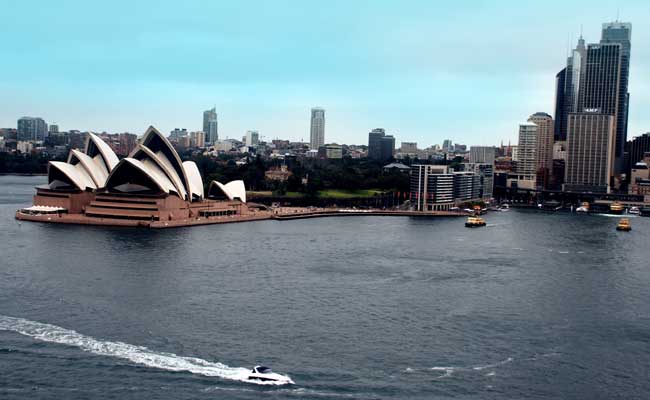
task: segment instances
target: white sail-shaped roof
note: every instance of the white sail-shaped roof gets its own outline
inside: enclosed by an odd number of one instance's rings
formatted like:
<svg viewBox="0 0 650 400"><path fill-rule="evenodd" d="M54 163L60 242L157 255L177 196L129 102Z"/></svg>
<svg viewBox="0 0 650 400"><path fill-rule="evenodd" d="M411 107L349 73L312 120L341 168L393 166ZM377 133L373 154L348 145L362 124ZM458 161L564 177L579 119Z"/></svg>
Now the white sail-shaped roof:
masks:
<svg viewBox="0 0 650 400"><path fill-rule="evenodd" d="M74 185L79 190L94 189L98 188L88 173L82 163L74 165L58 161L51 161L49 165L48 176L48 183L51 184L56 180L56 173L59 172L68 179L70 184Z"/></svg>
<svg viewBox="0 0 650 400"><path fill-rule="evenodd" d="M220 182L213 180L210 185L208 192L209 196L213 194L217 188L230 200L238 199L245 203L246 201L246 192L244 182L241 180L232 181L225 185Z"/></svg>
<svg viewBox="0 0 650 400"><path fill-rule="evenodd" d="M161 152L155 153L147 147L140 144L134 150L129 157L140 160L149 159L153 160L157 165L166 175L175 187L175 191L181 198L185 199L187 196L187 192L179 176L165 155Z"/></svg>
<svg viewBox="0 0 650 400"><path fill-rule="evenodd" d="M92 158L95 158L96 156L100 156L106 167L108 172L112 171L119 162L119 160L117 156L108 144L106 144L103 140L93 133L89 133L86 143L85 153Z"/></svg>
<svg viewBox="0 0 650 400"><path fill-rule="evenodd" d="M76 149L72 149L69 154L68 163L73 165L77 165L79 163L84 167L88 175L91 177L97 188L101 188L105 186L105 184L108 174L105 168L103 168L103 165L98 165L93 158L82 152Z"/></svg>
<svg viewBox="0 0 650 400"><path fill-rule="evenodd" d="M151 182L156 185L157 189L164 193L175 192L175 188L172 182L168 179L166 175L158 166L155 161L147 158L143 161L128 157L121 160L111 173L107 181L106 186L109 190L114 189L121 185L126 183L146 187L147 183ZM137 182L138 177L132 173L134 168L144 175L145 179L150 182ZM134 177L126 182L116 181L125 176Z"/></svg>
<svg viewBox="0 0 650 400"><path fill-rule="evenodd" d="M204 193L203 182L200 173L194 161L186 161L182 163L183 167L189 180L189 190L192 196L196 196L201 201L204 197Z"/></svg>
<svg viewBox="0 0 650 400"><path fill-rule="evenodd" d="M181 182L187 193L191 193L190 184L188 177L182 162L178 154L169 141L157 130L152 126L150 126L144 135L141 141L141 145L146 147L158 156L159 159L164 163L168 163L171 168L176 172ZM187 196L191 202L191 196Z"/></svg>

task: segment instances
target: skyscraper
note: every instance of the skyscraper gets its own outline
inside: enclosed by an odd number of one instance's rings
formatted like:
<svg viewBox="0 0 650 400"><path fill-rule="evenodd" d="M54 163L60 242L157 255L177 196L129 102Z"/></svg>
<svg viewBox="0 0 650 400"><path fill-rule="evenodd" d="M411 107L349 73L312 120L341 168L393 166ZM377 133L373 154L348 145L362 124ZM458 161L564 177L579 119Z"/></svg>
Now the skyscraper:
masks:
<svg viewBox="0 0 650 400"><path fill-rule="evenodd" d="M325 142L325 118L324 114L325 110L321 108L311 108L310 133L310 148L313 150L318 150L320 146L323 146Z"/></svg>
<svg viewBox="0 0 650 400"><path fill-rule="evenodd" d="M616 120L615 124L616 133L615 148L616 166L615 168L617 173L623 172L623 156L624 148L627 138L627 130L629 103L629 94L628 90L631 42L631 31L632 27L631 23L617 22L603 23L602 28L601 44L620 44L620 71L617 92L617 103L615 115Z"/></svg>
<svg viewBox="0 0 650 400"><path fill-rule="evenodd" d="M259 132L255 130L248 130L246 133L245 140L245 144L250 147L251 146L257 146L259 143Z"/></svg>
<svg viewBox="0 0 650 400"><path fill-rule="evenodd" d="M368 158L379 161L385 161L391 158L393 155L395 147L395 138L391 135L386 135L384 128L376 128L369 133L368 140Z"/></svg>
<svg viewBox="0 0 650 400"><path fill-rule="evenodd" d="M209 110L204 111L203 116L203 131L205 134L205 139L206 143L213 144L218 141L218 125L217 118L216 107Z"/></svg>
<svg viewBox="0 0 650 400"><path fill-rule="evenodd" d="M650 152L650 132L633 138L629 143L629 162L630 166L632 166L643 159L645 154L646 153Z"/></svg>
<svg viewBox="0 0 650 400"><path fill-rule="evenodd" d="M43 141L48 135L48 127L46 123L42 118L28 117L23 117L17 120L17 141Z"/></svg>
<svg viewBox="0 0 650 400"><path fill-rule="evenodd" d="M566 68L564 68L556 74L555 109L554 115L556 123L554 129L554 139L558 141L566 140L566 130L563 124L566 125L567 118L566 111L566 97L565 93L566 77Z"/></svg>
<svg viewBox="0 0 650 400"><path fill-rule="evenodd" d="M568 114L572 112L578 112L578 101L582 79L584 72L584 67L586 59L586 52L585 41L581 35L576 48L572 50L571 54L567 59L566 67L559 72L556 76L556 94L555 117L555 139L561 141L566 140L568 118Z"/></svg>
<svg viewBox="0 0 650 400"><path fill-rule="evenodd" d="M597 192L606 193L611 191L614 158L615 122L614 116L595 112L590 113L573 113L569 115L567 149L564 190L582 192Z"/></svg>
<svg viewBox="0 0 650 400"><path fill-rule="evenodd" d="M525 123L519 125L519 136L517 150L518 157L515 171L517 176L518 187L525 189L536 189L536 172L537 158L536 151L538 126L533 123Z"/></svg>
<svg viewBox="0 0 650 400"><path fill-rule="evenodd" d="M553 159L554 129L554 122L551 116L546 113L538 112L529 117L528 121L537 125L535 150L536 158L536 184L537 188L546 189L549 185L549 180L552 175Z"/></svg>

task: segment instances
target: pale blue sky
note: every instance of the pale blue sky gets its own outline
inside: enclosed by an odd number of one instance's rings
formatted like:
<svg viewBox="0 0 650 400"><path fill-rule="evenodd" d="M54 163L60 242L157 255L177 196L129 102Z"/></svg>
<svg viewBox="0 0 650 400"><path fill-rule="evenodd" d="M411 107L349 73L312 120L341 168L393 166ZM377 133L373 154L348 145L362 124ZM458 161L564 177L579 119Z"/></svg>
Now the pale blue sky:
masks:
<svg viewBox="0 0 650 400"><path fill-rule="evenodd" d="M630 89L631 97L629 136L650 131L650 24L650 8L647 1L398 1L192 1L65 1L0 0L0 127L14 127L21 115L40 116L64 129L142 133L151 123L166 133L175 127L201 130L202 111L217 105L220 137L241 137L247 129L258 129L265 138L309 139L309 108L319 106L326 108L326 142L366 143L368 130L383 126L400 141L417 141L420 147L442 142L445 137L464 144L494 144L516 138L517 125L537 110L553 113L555 75L565 63L568 37L575 43L582 23L587 42L599 41L601 22L614 20L619 8L621 20L633 22Z"/></svg>

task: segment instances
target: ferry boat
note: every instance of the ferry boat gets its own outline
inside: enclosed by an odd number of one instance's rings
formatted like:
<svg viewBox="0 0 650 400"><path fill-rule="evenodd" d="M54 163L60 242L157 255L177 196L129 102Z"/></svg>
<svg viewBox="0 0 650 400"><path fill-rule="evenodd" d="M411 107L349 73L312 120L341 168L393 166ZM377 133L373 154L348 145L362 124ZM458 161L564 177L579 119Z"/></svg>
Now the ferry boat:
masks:
<svg viewBox="0 0 650 400"><path fill-rule="evenodd" d="M478 216L471 216L469 217L468 217L465 223L465 227L471 228L474 227L481 227L486 226L486 223L484 219Z"/></svg>
<svg viewBox="0 0 650 400"><path fill-rule="evenodd" d="M630 231L631 229L631 224L629 219L627 218L622 218L618 223L616 229L618 231Z"/></svg>
<svg viewBox="0 0 650 400"><path fill-rule="evenodd" d="M538 206L540 209L548 211L557 211L561 209L562 205L559 201L555 200L550 200L540 203Z"/></svg>
<svg viewBox="0 0 650 400"><path fill-rule="evenodd" d="M610 213L613 214L622 214L624 211L625 210L623 205L619 202L618 201L614 201L614 202L610 204Z"/></svg>

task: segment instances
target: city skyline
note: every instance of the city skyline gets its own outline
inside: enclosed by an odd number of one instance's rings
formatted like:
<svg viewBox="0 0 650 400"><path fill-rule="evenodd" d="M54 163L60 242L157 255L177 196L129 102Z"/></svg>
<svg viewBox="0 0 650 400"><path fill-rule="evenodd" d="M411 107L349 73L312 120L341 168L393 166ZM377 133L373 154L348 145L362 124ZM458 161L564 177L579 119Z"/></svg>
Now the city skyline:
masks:
<svg viewBox="0 0 650 400"><path fill-rule="evenodd" d="M0 112L0 127L13 127L19 117L33 114L66 129L142 133L151 123L167 133L176 126L199 131L198 113L215 105L219 118L220 137L236 138L253 126L268 140L277 137L308 141L310 126L304 113L316 104L328 110L327 143L365 143L367 132L379 125L402 141L417 142L423 147L449 139L470 145L490 145L517 140L516 122L536 111L554 113L554 81L558 68L566 63L567 50L574 47L583 24L586 43L598 42L602 23L617 19L615 5L582 2L562 7L568 17L552 25L538 24L535 7L490 8L482 5L433 7L419 1L405 4L357 3L352 8L336 2L321 12L323 21L336 16L334 26L320 26L308 37L294 42L292 32L304 30L301 18L315 10L310 5L291 7L286 3L261 4L246 13L236 5L210 5L199 13L198 3L189 2L183 10L163 6L155 10L143 3L136 6L101 5L65 2L60 7L47 4L30 11L51 17L32 31L16 30L12 18L1 28L0 55L16 62L5 64L0 86L10 99ZM649 131L650 119L641 112L650 106L650 83L643 72L650 61L650 51L639 45L631 58L629 139ZM641 23L649 13L643 2L629 2L621 9L619 20L636 23L633 42L646 43L650 30ZM24 4L9 3L3 7L10 16L27 12ZM214 28L196 27L211 13L219 19ZM401 23L391 27L376 22L389 20L399 14ZM480 35L497 27L512 35ZM319 38L325 52L317 51L312 42ZM243 20L252 21L244 31L236 25ZM55 39L51 45L41 42L44 35ZM253 60L262 60L263 67L251 67ZM270 33L266 15L274 18ZM120 12L126 7L133 10L130 16ZM441 38L439 32L458 32ZM198 61L197 53L210 55ZM170 27L172 19L182 22ZM263 50L271 43L274 50Z"/></svg>

